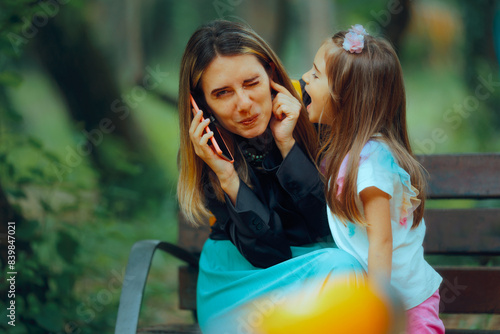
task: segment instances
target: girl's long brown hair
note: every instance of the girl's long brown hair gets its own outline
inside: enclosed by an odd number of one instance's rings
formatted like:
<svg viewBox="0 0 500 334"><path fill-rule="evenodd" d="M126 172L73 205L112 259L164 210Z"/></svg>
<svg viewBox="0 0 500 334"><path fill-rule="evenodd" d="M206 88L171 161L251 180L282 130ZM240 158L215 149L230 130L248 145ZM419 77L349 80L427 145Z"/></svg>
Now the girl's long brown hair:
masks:
<svg viewBox="0 0 500 334"><path fill-rule="evenodd" d="M221 20L217 20L201 27L194 33L188 42L181 62L179 92L179 118L180 126L179 175L177 194L181 211L189 222L195 225L208 221L210 214L206 206L206 196L212 196L220 201L224 200L223 191L216 176L194 152L194 148L189 137L189 128L193 118L189 96L190 92L198 102L200 109L207 111L207 107L201 87L201 79L204 71L217 56L231 56L249 54L254 55L264 67L275 82L283 86L301 101L290 80L281 62L265 41L250 28L238 23ZM317 155L319 145L313 125L309 122L307 114L303 106L293 134L296 141L311 158ZM235 159L234 163L240 178L249 185L248 166L235 141L232 134L221 129L226 142L233 153Z"/></svg>
<svg viewBox="0 0 500 334"><path fill-rule="evenodd" d="M407 132L406 115L406 100L402 69L393 47L383 39L366 35L364 48L360 54L350 53L342 48L346 30L336 34L325 42L329 47L325 57L326 68L330 89L330 96L326 108L333 116L329 125L330 133L322 145L318 156L326 161L325 176L329 182L326 188L326 200L333 214L337 215L341 220L366 224L356 204L357 192L357 177L361 151L365 144L377 133L382 135L378 138L387 144L401 167L410 174L412 185L418 189L421 203L414 212L412 229L419 225L423 217L425 198L425 180L424 169L416 160L412 152ZM336 182L342 162L349 153L343 187L338 195L339 186Z"/></svg>

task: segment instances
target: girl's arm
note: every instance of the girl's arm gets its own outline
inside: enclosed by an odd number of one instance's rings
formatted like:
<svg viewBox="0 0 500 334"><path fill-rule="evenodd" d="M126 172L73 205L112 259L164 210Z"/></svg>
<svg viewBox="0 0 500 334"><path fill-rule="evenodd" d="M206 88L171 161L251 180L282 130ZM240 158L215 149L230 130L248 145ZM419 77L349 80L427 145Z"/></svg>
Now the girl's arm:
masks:
<svg viewBox="0 0 500 334"><path fill-rule="evenodd" d="M381 280L385 282L390 282L391 275L393 242L390 213L390 195L375 187L368 187L360 192L360 197L363 204L365 219L368 224L367 233L369 245L368 258L368 276L372 279Z"/></svg>

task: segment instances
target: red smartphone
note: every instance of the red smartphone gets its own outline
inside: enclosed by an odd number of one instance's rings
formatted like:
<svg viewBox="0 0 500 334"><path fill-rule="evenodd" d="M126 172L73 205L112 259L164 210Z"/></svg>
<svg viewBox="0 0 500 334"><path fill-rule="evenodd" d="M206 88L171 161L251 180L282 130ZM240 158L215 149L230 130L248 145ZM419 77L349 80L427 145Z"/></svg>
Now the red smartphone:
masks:
<svg viewBox="0 0 500 334"><path fill-rule="evenodd" d="M225 142L217 127L213 122L213 116L211 116L211 121L205 129L205 134L211 131L214 135L210 139L208 143L212 148L215 152L217 154L222 158L232 163L235 161ZM190 98L193 109L194 116L200 110L196 102L190 93ZM205 119L203 117L202 121Z"/></svg>

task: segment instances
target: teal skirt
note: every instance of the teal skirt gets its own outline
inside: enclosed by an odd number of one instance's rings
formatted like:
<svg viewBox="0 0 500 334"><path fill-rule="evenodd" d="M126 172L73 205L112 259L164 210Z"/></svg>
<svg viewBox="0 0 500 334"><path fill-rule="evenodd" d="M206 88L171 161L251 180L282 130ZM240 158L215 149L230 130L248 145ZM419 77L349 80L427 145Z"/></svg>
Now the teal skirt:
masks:
<svg viewBox="0 0 500 334"><path fill-rule="evenodd" d="M203 248L201 256L197 286L197 303L198 321L204 334L222 334L253 333L253 329L269 309L273 307L274 303L284 302L285 297L306 289L308 294L319 294L325 283L340 277L348 277L352 285L365 279L365 274L360 264L353 256L342 250L317 243L306 247L292 247L292 258L279 264L265 269L254 267L244 258L233 244L227 240L216 240L208 239ZM316 283L310 285L311 280Z"/></svg>

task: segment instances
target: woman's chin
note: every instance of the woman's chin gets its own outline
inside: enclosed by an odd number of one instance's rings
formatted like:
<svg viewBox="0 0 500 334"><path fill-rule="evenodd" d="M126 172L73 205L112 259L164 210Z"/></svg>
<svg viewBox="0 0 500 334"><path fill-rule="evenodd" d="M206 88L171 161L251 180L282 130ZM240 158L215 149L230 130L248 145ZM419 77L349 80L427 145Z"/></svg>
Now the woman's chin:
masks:
<svg viewBox="0 0 500 334"><path fill-rule="evenodd" d="M267 125L258 125L260 126L256 126L250 129L245 129L241 131L240 131L239 135L244 138L250 139L255 138L261 135L266 131L267 127Z"/></svg>
<svg viewBox="0 0 500 334"><path fill-rule="evenodd" d="M242 137L248 139L252 139L258 137L264 133L264 131L261 131L257 132L246 132L242 134L239 135Z"/></svg>

